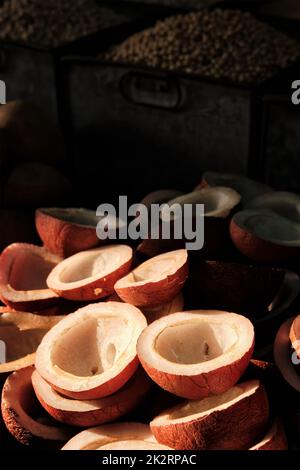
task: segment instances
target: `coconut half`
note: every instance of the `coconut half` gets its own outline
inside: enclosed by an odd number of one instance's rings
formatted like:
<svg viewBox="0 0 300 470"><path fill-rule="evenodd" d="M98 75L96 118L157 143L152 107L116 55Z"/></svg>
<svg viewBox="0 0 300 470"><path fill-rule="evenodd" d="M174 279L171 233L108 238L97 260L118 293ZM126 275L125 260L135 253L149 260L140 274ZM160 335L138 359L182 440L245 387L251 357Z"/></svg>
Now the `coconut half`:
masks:
<svg viewBox="0 0 300 470"><path fill-rule="evenodd" d="M39 404L35 397L31 382L31 376L34 370L34 366L30 366L17 371L11 374L7 379L3 387L1 405L3 419L8 430L20 443L25 445L46 447L53 445L59 447L70 438L71 434L70 429L58 427L55 423L49 424L44 424L45 416L40 411Z"/></svg>
<svg viewBox="0 0 300 470"><path fill-rule="evenodd" d="M246 449L263 433L268 422L269 414L268 400L263 385L255 380L236 385L223 394L209 397L198 401L188 401L165 411L155 418L150 424L151 429L158 442L180 450L235 450Z"/></svg>
<svg viewBox="0 0 300 470"><path fill-rule="evenodd" d="M256 198L248 204L247 209L251 209L255 210L259 209L270 210L274 212L282 217L286 218L295 223L300 223L300 196L294 193L286 192L275 192L262 195Z"/></svg>
<svg viewBox="0 0 300 470"><path fill-rule="evenodd" d="M261 209L256 210L246 210L236 213L231 221L230 228L230 232L232 240L238 250L244 255L256 261L262 261L271 262L284 260L298 253L300 246L300 225L280 216L274 212Z"/></svg>
<svg viewBox="0 0 300 470"><path fill-rule="evenodd" d="M41 316L23 312L11 312L8 310L0 315L0 344L1 350L5 356L5 362L0 364L0 374L5 374L34 364L36 350L45 334L56 324L62 320L63 316Z"/></svg>
<svg viewBox="0 0 300 470"><path fill-rule="evenodd" d="M277 333L274 344L274 358L275 362L283 377L289 385L297 391L300 392L300 376L297 372L295 366L292 361L294 354L296 357L296 353L292 353L290 340L289 335L295 318L292 318L287 320L282 324Z"/></svg>
<svg viewBox="0 0 300 470"><path fill-rule="evenodd" d="M137 406L149 391L151 387L151 381L142 369L139 369L133 377L129 380L125 386L114 394L102 399L94 400L76 400L64 397L57 392L35 371L32 376L32 382L37 398L45 410L55 419L63 423L76 426L89 427L98 425L113 421L131 411Z"/></svg>
<svg viewBox="0 0 300 470"><path fill-rule="evenodd" d="M64 260L60 263L52 270L47 279L47 284L50 289L62 297L70 300L83 301L99 300L110 295L114 292L114 286L117 281L129 272L132 264L133 252L129 246L123 245L112 245L89 250L78 253Z"/></svg>
<svg viewBox="0 0 300 470"><path fill-rule="evenodd" d="M66 396L85 400L101 398L110 395L118 390L129 380L136 370L139 363L136 351L136 345L138 337L147 324L145 317L138 309L130 305L117 302L106 302L89 305L66 317L46 334L37 350L35 365L38 372L54 389Z"/></svg>
<svg viewBox="0 0 300 470"><path fill-rule="evenodd" d="M96 231L96 227L99 220L94 211L86 209L66 208L41 208L36 211L35 218L36 228L39 235L44 244L49 251L63 257L67 257L84 250L92 248L99 245L100 241L97 236Z"/></svg>
<svg viewBox="0 0 300 470"><path fill-rule="evenodd" d="M288 450L288 444L284 429L280 421L276 419L263 439L258 443L248 450L275 450L279 451L280 450Z"/></svg>
<svg viewBox="0 0 300 470"><path fill-rule="evenodd" d="M16 310L34 311L38 311L48 307L58 302L58 295L48 288L46 281L49 274L56 265L61 261L60 257L54 255L44 248L24 243L14 243L6 248L2 253L0 257L0 295L2 302Z"/></svg>
<svg viewBox="0 0 300 470"><path fill-rule="evenodd" d="M139 338L137 346L138 356L142 365L150 377L162 388L181 397L197 400L213 394L217 395L225 392L237 382L245 370L251 358L254 346L254 331L252 323L245 317L233 313L199 310L172 314L155 321L145 329Z"/></svg>
<svg viewBox="0 0 300 470"><path fill-rule="evenodd" d="M188 276L188 255L186 250L178 250L166 253L153 258L143 263L126 276L118 281L115 285L115 290L119 297L125 302L141 307L152 307L171 302L174 298L181 290Z"/></svg>
<svg viewBox="0 0 300 470"><path fill-rule="evenodd" d="M237 174L224 173L214 172L204 172L201 182L197 187L196 190L200 190L198 189L220 186L228 187L238 192L241 196L243 205L247 204L255 198L261 195L273 192L272 188L267 185L241 175Z"/></svg>
<svg viewBox="0 0 300 470"><path fill-rule="evenodd" d="M158 444L155 438L152 434L149 426L141 423L118 423L114 424L109 424L96 427L83 431L72 438L61 450L96 450L104 446L109 444L126 440L143 441L151 444Z"/></svg>

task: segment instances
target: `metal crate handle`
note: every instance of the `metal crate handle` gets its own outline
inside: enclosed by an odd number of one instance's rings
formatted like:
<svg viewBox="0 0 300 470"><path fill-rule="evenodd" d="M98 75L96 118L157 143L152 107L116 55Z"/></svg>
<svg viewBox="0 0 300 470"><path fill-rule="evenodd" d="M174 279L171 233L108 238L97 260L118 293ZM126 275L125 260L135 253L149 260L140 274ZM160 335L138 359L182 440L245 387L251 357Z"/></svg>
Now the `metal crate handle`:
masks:
<svg viewBox="0 0 300 470"><path fill-rule="evenodd" d="M182 102L182 90L177 80L173 77L158 74L137 72L128 72L123 75L120 81L120 89L125 99L136 105L157 108L165 110L174 111L180 109Z"/></svg>

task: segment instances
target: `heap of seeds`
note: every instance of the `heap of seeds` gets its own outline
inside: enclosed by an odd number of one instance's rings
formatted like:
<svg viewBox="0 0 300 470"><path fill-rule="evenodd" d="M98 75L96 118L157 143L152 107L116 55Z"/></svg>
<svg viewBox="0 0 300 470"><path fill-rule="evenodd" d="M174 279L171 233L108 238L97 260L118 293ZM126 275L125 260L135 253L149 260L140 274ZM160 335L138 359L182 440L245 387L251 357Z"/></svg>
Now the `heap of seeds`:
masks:
<svg viewBox="0 0 300 470"><path fill-rule="evenodd" d="M0 38L31 43L46 46L58 46L95 32L105 27L112 26L120 23L124 20L124 16L107 7L100 7L92 0L5 0L3 4L0 8Z"/></svg>
<svg viewBox="0 0 300 470"><path fill-rule="evenodd" d="M137 64L167 70L176 70L191 74L217 79L226 79L231 81L247 83L260 82L272 76L292 63L300 56L300 45L296 42L272 27L261 22L249 13L236 10L228 10L216 9L214 10L204 10L183 15L174 16L158 22L154 27L135 34L119 45L115 46L105 54L105 59L119 62Z"/></svg>

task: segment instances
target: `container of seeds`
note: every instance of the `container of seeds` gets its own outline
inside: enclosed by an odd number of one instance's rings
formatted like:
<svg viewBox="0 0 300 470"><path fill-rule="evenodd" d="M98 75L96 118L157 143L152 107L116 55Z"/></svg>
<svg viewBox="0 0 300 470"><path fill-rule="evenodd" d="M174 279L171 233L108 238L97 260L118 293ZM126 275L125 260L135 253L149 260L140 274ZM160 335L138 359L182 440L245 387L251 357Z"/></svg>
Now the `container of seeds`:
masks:
<svg viewBox="0 0 300 470"><path fill-rule="evenodd" d="M122 38L122 28L135 20L137 15L131 9L123 8L119 12L114 8L98 5L92 0L6 0L0 4L0 56L1 78L7 84L7 100L20 99L31 101L39 105L57 120L58 113L58 101L57 86L59 82L59 59L63 54L75 52L83 54L88 51L94 37L104 44L113 37Z"/></svg>
<svg viewBox="0 0 300 470"><path fill-rule="evenodd" d="M80 179L89 182L86 193L90 198L99 197L101 190L106 198L112 192L109 182L102 181L100 187L96 180L103 169L103 164L92 150L100 143L107 173L113 175L115 186L119 187L120 194L145 193L155 187L168 187L171 180L174 187L187 191L196 184L200 174L207 169L218 171L246 173L259 177L264 153L264 127L261 98L265 89L270 89L276 76L289 68L298 57L300 49L298 43L260 21L249 13L236 10L205 9L200 11L169 17L100 53L96 59L69 58L64 60L64 70L67 84L68 110L73 128L74 141L78 152L78 172Z"/></svg>

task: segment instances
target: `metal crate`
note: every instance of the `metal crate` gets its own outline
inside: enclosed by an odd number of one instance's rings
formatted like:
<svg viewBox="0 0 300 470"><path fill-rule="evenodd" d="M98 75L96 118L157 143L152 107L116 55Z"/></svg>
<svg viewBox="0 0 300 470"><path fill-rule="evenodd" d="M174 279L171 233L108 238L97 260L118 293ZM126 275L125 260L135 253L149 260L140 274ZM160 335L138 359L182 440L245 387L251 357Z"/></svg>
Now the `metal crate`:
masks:
<svg viewBox="0 0 300 470"><path fill-rule="evenodd" d="M141 195L156 188L172 186L186 190L192 189L199 179L202 171L209 170L237 172L258 177L261 166L263 134L261 103L259 90L228 84L224 84L176 73L165 73L127 66L102 62L96 59L68 58L63 61L66 84L65 96L71 125L70 136L76 157L73 162L75 170L85 188L85 195L89 201L118 194Z"/></svg>
<svg viewBox="0 0 300 470"><path fill-rule="evenodd" d="M63 105L59 88L60 82L60 60L62 56L69 54L74 54L87 55L91 53L91 48L98 43L109 44L113 38L122 38L122 29L139 17L139 13L135 12L131 9L123 8L120 14L120 21L108 25L96 33L69 43L59 47L44 47L34 44L29 44L7 40L0 40L0 79L6 83L7 93L7 100L20 99L30 101L40 106L46 111L57 121L59 120L59 112Z"/></svg>

